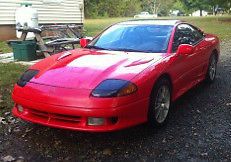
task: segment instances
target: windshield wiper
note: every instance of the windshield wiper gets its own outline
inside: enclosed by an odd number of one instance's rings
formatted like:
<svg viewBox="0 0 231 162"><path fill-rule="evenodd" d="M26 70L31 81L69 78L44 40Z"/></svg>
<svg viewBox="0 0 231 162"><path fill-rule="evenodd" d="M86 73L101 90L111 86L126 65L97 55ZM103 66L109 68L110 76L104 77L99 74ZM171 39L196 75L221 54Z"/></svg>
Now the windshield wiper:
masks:
<svg viewBox="0 0 231 162"><path fill-rule="evenodd" d="M118 49L114 49L112 50L119 51L132 52L142 52L149 53L152 51L138 50L134 49L122 48L116 48Z"/></svg>
<svg viewBox="0 0 231 162"><path fill-rule="evenodd" d="M87 45L86 48L93 49L105 50L109 50L108 49L96 46L92 45Z"/></svg>

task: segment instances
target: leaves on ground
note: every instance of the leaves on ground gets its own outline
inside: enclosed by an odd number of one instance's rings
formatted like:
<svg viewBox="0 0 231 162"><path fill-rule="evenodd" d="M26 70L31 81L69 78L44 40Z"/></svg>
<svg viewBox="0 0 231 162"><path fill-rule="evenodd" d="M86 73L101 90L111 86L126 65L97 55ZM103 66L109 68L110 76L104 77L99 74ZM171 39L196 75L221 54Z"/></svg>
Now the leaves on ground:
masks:
<svg viewBox="0 0 231 162"><path fill-rule="evenodd" d="M10 155L8 155L2 158L3 162L10 162L15 161L15 158Z"/></svg>

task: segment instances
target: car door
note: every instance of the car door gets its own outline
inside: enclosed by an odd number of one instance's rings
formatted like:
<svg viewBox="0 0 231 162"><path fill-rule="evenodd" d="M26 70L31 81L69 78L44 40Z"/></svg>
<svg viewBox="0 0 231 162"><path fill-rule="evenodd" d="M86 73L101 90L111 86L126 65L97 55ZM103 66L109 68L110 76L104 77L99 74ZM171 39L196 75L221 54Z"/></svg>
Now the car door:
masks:
<svg viewBox="0 0 231 162"><path fill-rule="evenodd" d="M210 51L211 53L211 42L206 39L206 34L205 34L199 29L195 27L194 26L195 30L194 34L196 38L196 39L198 42L198 44L196 50L200 50L199 51L197 56L200 61L200 63L198 71L197 76L199 79L203 79L205 74L207 71L208 61L211 54Z"/></svg>
<svg viewBox="0 0 231 162"><path fill-rule="evenodd" d="M203 33L197 28L191 25L190 26L192 29L192 34L191 38L193 43L194 41L193 45L195 48L194 54L195 53L193 61L195 66L194 73L194 79L197 80L201 78L204 74L205 65L207 58L207 53L209 46L207 41L205 41L205 37Z"/></svg>
<svg viewBox="0 0 231 162"><path fill-rule="evenodd" d="M200 60L201 51L199 50L201 47L201 42L203 39L200 40L195 37L195 31L192 26L191 26L187 24L179 24L176 28L176 29L172 46L172 52L176 54L178 47L182 44L188 44L193 45L195 49L193 53L189 55L176 55L176 58L174 62L171 67L172 74L173 74L176 79L174 82L175 86L175 90L176 96L179 96L193 86L197 80L198 76L198 73L202 70L200 65L202 62L201 58Z"/></svg>

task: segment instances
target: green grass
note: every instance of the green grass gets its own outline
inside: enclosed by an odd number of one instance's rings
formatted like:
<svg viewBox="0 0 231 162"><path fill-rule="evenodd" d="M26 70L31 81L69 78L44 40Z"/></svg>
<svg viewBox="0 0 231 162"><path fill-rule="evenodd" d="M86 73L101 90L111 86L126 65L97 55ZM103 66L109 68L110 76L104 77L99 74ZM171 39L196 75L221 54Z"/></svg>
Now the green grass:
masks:
<svg viewBox="0 0 231 162"><path fill-rule="evenodd" d="M183 18L181 19L189 22L199 27L207 33L215 34L216 35L223 41L227 41L231 39L231 16L221 17L215 17L211 16L213 17L207 17L197 18L193 17L187 18Z"/></svg>
<svg viewBox="0 0 231 162"><path fill-rule="evenodd" d="M14 83L16 83L23 71L24 71L28 68L25 66L21 65L12 63L6 64L0 63L0 118L2 114L2 113L6 111L9 111L12 107L13 103L11 99L11 92L13 88Z"/></svg>
<svg viewBox="0 0 231 162"><path fill-rule="evenodd" d="M84 23L86 32L87 37L88 36L94 36L98 34L104 29L110 25L111 25L118 22L131 19L132 18L109 18L103 19L104 18L100 19L86 19Z"/></svg>
<svg viewBox="0 0 231 162"><path fill-rule="evenodd" d="M1 64L0 62L0 96L2 96L0 99L0 114L11 109L13 104L11 98L11 91L13 87L13 85L18 79L21 74L27 67L20 65L11 63L9 64ZM212 33L218 35L221 39L223 41L230 41L231 37L231 16L227 17L207 17L201 18L185 17L181 17L181 19L190 22L204 30L207 33ZM130 19L132 18L109 18L107 19L87 19L85 22L86 35L91 36L93 36L97 34L110 25L115 23L118 22ZM1 42L0 43L0 49L4 52L9 52L10 50L6 44L7 43Z"/></svg>
<svg viewBox="0 0 231 162"><path fill-rule="evenodd" d="M0 41L0 53L8 53L12 51L10 47L8 46L6 42Z"/></svg>

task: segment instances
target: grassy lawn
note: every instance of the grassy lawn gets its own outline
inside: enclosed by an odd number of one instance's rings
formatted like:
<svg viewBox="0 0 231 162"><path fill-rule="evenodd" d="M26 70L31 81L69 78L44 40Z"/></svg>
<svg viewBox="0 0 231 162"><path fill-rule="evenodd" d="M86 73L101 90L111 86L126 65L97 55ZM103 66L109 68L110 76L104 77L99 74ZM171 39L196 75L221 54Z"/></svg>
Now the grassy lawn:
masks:
<svg viewBox="0 0 231 162"><path fill-rule="evenodd" d="M11 63L9 64L0 64L0 116L1 118L2 113L6 111L9 111L12 107L11 95L11 91L13 87L13 85L17 80L21 74L27 67L20 65ZM229 17L209 17L201 18L183 17L180 19L188 21L198 26L206 32L209 33L213 33L217 35L221 38L222 41L226 41L231 39L231 16ZM106 19L89 19L85 21L85 29L87 30L86 35L90 36L94 36L108 26L114 23L129 19L131 18L110 18ZM10 50L6 45L4 42L0 42L0 51L7 52L11 51Z"/></svg>
<svg viewBox="0 0 231 162"><path fill-rule="evenodd" d="M0 41L0 55L2 53L6 53L11 52L11 48L5 43L7 42Z"/></svg>
<svg viewBox="0 0 231 162"><path fill-rule="evenodd" d="M111 25L115 23L131 19L132 18L109 18L105 19L86 19L84 23L85 25L86 35L89 36L94 36L101 32L104 29L110 25Z"/></svg>
<svg viewBox="0 0 231 162"><path fill-rule="evenodd" d="M231 16L228 16L224 17L206 17L198 18L192 17L186 18L182 18L182 20L187 21L199 27L207 33L211 33L216 35L223 41L227 41L231 39Z"/></svg>
<svg viewBox="0 0 231 162"><path fill-rule="evenodd" d="M0 117L1 117L3 112L8 111L12 108L13 103L11 99L11 92L13 88L14 83L16 83L22 72L26 70L26 68L28 67L17 64L12 63L6 64L4 64L0 63Z"/></svg>

